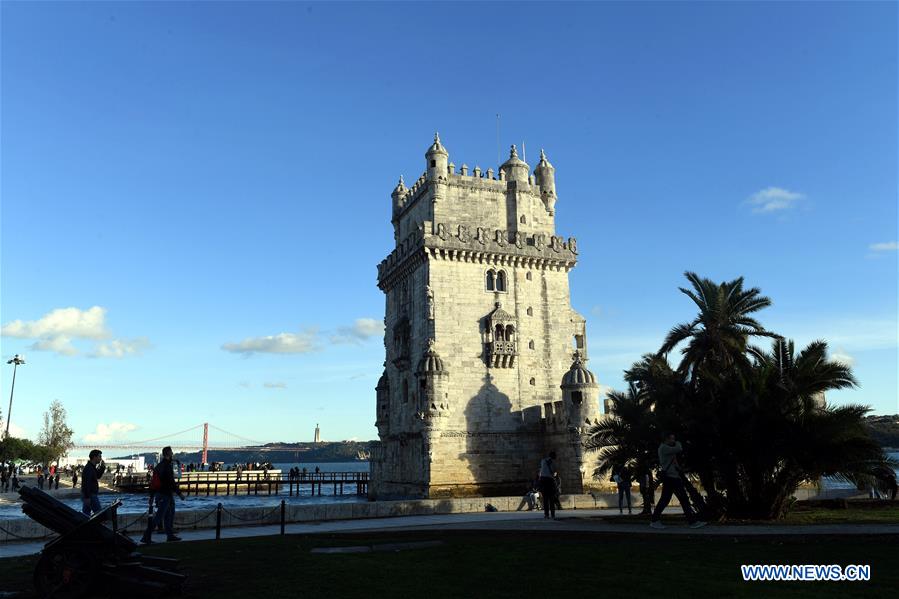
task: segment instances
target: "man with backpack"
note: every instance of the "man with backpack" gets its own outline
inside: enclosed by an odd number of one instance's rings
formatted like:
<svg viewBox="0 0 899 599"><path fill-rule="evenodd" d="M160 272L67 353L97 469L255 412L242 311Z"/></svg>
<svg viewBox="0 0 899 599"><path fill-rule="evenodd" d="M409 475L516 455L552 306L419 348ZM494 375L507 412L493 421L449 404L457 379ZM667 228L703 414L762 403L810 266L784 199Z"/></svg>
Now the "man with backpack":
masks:
<svg viewBox="0 0 899 599"><path fill-rule="evenodd" d="M555 519L556 503L556 482L554 477L557 473L554 461L556 458L556 454L553 450L549 455L541 460L539 474L539 486L542 497L545 519Z"/></svg>
<svg viewBox="0 0 899 599"><path fill-rule="evenodd" d="M173 465L173 449L168 446L162 449L162 460L154 468L150 484L150 488L158 500L157 508L153 517L148 519L148 525L140 542L144 544L152 543L151 535L154 529L163 523L168 542L178 541L182 540L173 533L173 522L175 510L174 498L176 494L183 500L184 498L179 489L174 476Z"/></svg>
<svg viewBox="0 0 899 599"><path fill-rule="evenodd" d="M661 514L670 501L672 494L676 496L679 501L691 528L699 528L707 524L703 521L697 520L689 502L689 498L685 490L682 479L682 472L677 459L682 450L681 442L676 441L674 433L667 433L658 449L658 455L663 489L659 500L652 515L650 526L655 529L662 529L666 528L660 521Z"/></svg>

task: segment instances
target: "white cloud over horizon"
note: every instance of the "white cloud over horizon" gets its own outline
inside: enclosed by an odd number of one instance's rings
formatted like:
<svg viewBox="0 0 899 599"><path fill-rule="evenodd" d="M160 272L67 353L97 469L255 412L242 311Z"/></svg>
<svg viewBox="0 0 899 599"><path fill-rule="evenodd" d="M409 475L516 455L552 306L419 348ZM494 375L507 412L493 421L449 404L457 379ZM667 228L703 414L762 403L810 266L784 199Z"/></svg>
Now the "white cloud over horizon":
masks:
<svg viewBox="0 0 899 599"><path fill-rule="evenodd" d="M262 387L269 389L287 389L287 384L283 382L265 382Z"/></svg>
<svg viewBox="0 0 899 599"><path fill-rule="evenodd" d="M320 350L317 344L317 330L309 329L297 333L281 333L274 335L255 337L249 337L239 342L225 343L221 347L224 351L241 354L248 356L258 353L287 354L303 354Z"/></svg>
<svg viewBox="0 0 899 599"><path fill-rule="evenodd" d="M752 194L745 202L751 204L753 213L769 213L781 211L788 209L794 206L800 200L805 198L804 194L777 187L769 187Z"/></svg>
<svg viewBox="0 0 899 599"><path fill-rule="evenodd" d="M83 354L72 342L77 340L94 342L94 349L86 353L87 357L104 358L120 358L131 355L139 355L143 349L151 346L146 338L128 339L111 339L111 334L106 325L106 307L94 306L85 310L74 307L53 309L37 320L25 321L19 319L6 323L0 330L3 336L24 339L35 339L28 349L52 352L62 356L75 356Z"/></svg>
<svg viewBox="0 0 899 599"><path fill-rule="evenodd" d="M285 332L273 335L246 338L239 342L230 342L222 344L221 349L230 353L235 353L247 356L259 353L282 354L302 354L320 351L326 346L325 340L331 344L360 344L374 337L379 337L383 335L384 327L382 320L371 318L357 318L352 325L338 327L335 331L330 333L320 332L317 327L310 327L297 333Z"/></svg>
<svg viewBox="0 0 899 599"><path fill-rule="evenodd" d="M84 441L88 443L104 443L112 441L123 440L126 435L131 432L138 429L138 426L132 423L124 422L112 422L108 423L98 423L94 432L87 434L83 436Z"/></svg>
<svg viewBox="0 0 899 599"><path fill-rule="evenodd" d="M382 320L371 318L358 318L351 326L339 327L336 333L330 336L331 343L359 343L376 336L382 336L385 328Z"/></svg>
<svg viewBox="0 0 899 599"><path fill-rule="evenodd" d="M899 242L895 241L889 242L883 242L870 244L869 247L870 251L879 252L895 251L899 250Z"/></svg>
<svg viewBox="0 0 899 599"><path fill-rule="evenodd" d="M96 347L94 351L89 354L89 357L100 358L113 358L120 359L127 356L140 355L144 349L150 347L150 342L144 337L133 339L114 339L108 342L99 343Z"/></svg>

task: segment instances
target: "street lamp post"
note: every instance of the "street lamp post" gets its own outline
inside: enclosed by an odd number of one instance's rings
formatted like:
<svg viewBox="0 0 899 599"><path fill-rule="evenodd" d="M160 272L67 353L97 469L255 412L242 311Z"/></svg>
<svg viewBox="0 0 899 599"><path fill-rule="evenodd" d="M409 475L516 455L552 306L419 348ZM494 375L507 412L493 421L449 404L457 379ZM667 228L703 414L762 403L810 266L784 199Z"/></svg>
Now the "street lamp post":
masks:
<svg viewBox="0 0 899 599"><path fill-rule="evenodd" d="M12 359L8 360L7 364L14 364L14 370L11 391L7 416L4 439L9 437L9 429L11 418L11 410L13 398L17 365L25 365L25 360L17 354Z"/></svg>

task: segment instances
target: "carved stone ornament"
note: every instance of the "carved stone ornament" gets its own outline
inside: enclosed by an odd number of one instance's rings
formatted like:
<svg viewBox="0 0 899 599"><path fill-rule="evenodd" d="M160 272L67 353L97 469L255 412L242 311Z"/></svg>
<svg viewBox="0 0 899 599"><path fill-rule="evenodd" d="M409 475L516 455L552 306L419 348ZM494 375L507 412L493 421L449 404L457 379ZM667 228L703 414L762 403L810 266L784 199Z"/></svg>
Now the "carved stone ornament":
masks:
<svg viewBox="0 0 899 599"><path fill-rule="evenodd" d="M563 242L561 237L556 236L552 236L550 245L552 250L556 252L560 252L562 248Z"/></svg>
<svg viewBox="0 0 899 599"><path fill-rule="evenodd" d="M544 249L545 245L545 236L542 234L536 234L534 237L534 247L538 250Z"/></svg>
<svg viewBox="0 0 899 599"><path fill-rule="evenodd" d="M465 225L459 225L458 230L458 236L459 240L465 243L469 242L471 240L471 236L467 226Z"/></svg>
<svg viewBox="0 0 899 599"><path fill-rule="evenodd" d="M524 237L522 233L518 231L516 231L514 235L514 242L517 248L522 248L524 245Z"/></svg>
<svg viewBox="0 0 899 599"><path fill-rule="evenodd" d="M437 235L441 240L445 241L448 235L447 233L446 226L441 223L437 225Z"/></svg>
<svg viewBox="0 0 899 599"><path fill-rule="evenodd" d="M477 227L476 234L476 238L479 243L483 245L486 244L487 238L486 234L486 230L482 227Z"/></svg>
<svg viewBox="0 0 899 599"><path fill-rule="evenodd" d="M575 238L571 236L568 240L568 248L572 253L576 254L578 253L577 246L577 242Z"/></svg>
<svg viewBox="0 0 899 599"><path fill-rule="evenodd" d="M497 229L496 232L496 243L501 247L505 247L508 242L507 235L506 231Z"/></svg>
<svg viewBox="0 0 899 599"><path fill-rule="evenodd" d="M433 291L429 285L426 287L427 305L427 312L429 320L435 320L435 302L434 295ZM429 340L429 346L433 344L433 340Z"/></svg>

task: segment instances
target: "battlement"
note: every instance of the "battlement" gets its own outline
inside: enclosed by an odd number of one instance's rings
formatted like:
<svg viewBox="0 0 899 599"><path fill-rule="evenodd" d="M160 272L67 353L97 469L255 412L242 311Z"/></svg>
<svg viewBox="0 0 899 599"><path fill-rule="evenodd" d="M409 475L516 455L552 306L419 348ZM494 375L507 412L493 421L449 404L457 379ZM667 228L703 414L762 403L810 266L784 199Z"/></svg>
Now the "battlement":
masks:
<svg viewBox="0 0 899 599"><path fill-rule="evenodd" d="M377 266L379 287L390 287L388 281L396 274L413 267L430 255L434 258L527 266L533 268L552 268L569 270L575 266L578 252L577 242L574 237L548 236L541 233L527 234L499 229L490 230L484 227L476 227L473 232L467 225L448 226L440 222L434 228L433 223L425 222L422 227L415 230L398 243L396 248ZM433 226L433 233L426 232Z"/></svg>

